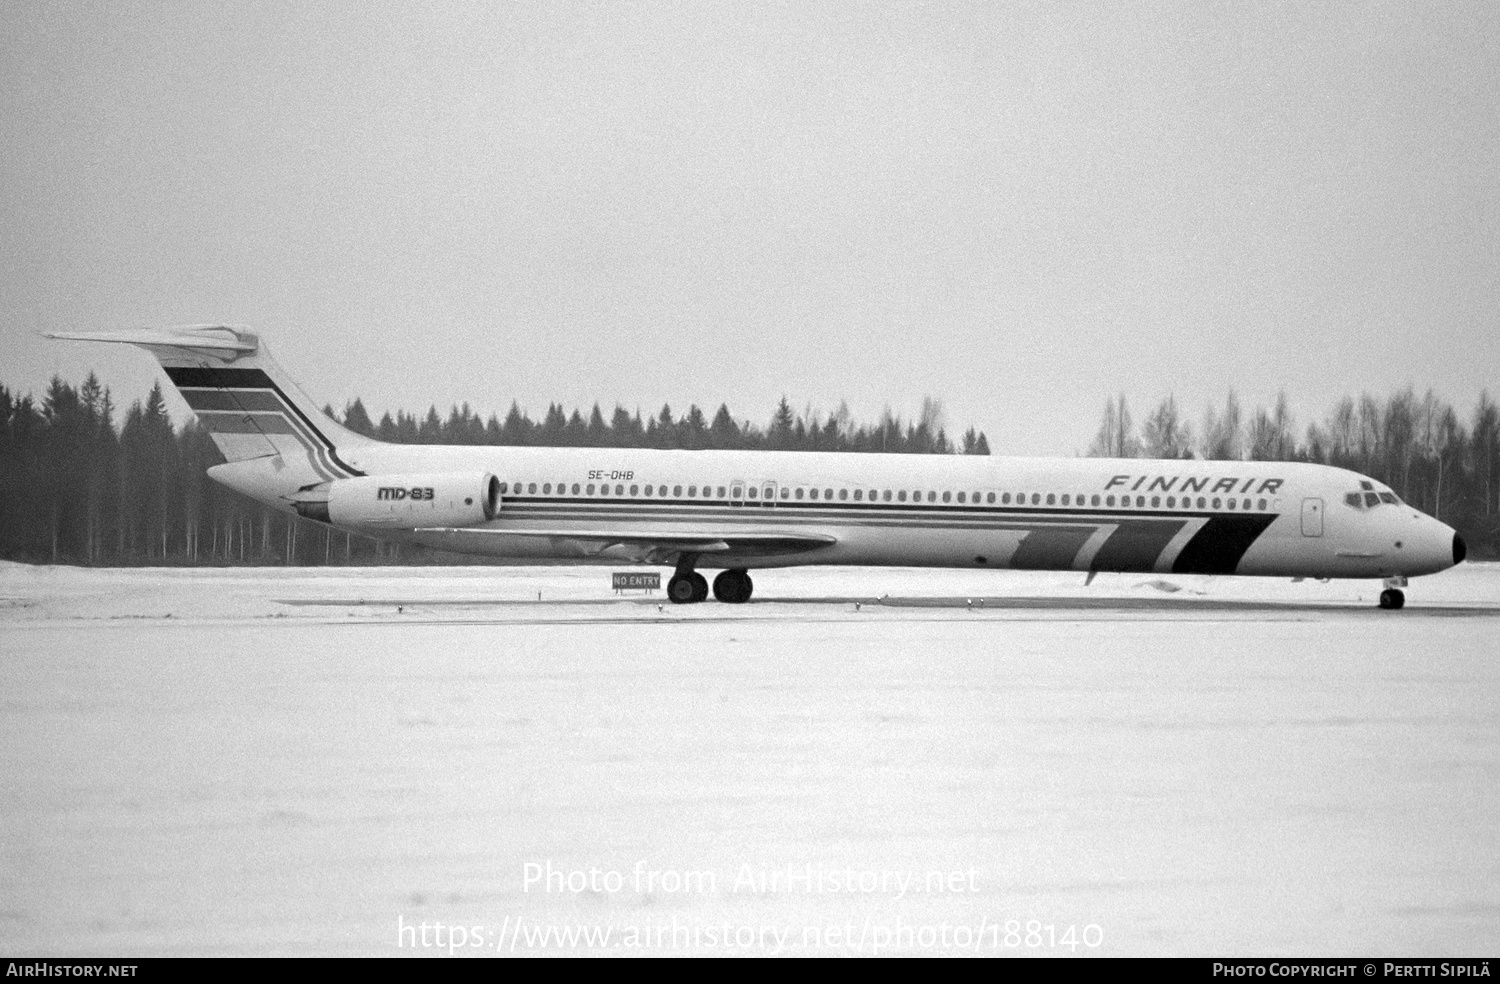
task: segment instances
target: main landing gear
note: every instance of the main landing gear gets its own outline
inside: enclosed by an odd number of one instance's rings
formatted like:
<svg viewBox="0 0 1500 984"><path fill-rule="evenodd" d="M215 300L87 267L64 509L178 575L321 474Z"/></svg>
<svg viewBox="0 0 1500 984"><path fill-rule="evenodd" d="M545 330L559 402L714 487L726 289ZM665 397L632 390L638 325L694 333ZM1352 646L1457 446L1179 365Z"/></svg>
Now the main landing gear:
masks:
<svg viewBox="0 0 1500 984"><path fill-rule="evenodd" d="M1403 577L1386 579L1385 586L1379 597L1379 608L1387 610L1398 610L1404 607L1405 600L1404 593L1401 589L1407 585L1407 579Z"/></svg>
<svg viewBox="0 0 1500 984"><path fill-rule="evenodd" d="M707 579L692 569L697 559L696 555L682 557L675 574L668 580L667 593L670 601L676 604L686 604L704 601L708 597L709 589ZM722 571L713 582L713 594L718 601L729 603L743 603L749 600L753 591L753 582L744 568Z"/></svg>
<svg viewBox="0 0 1500 984"><path fill-rule="evenodd" d="M745 569L732 569L721 572L714 580L713 587L714 597L721 602L737 604L747 602L753 593L753 582Z"/></svg>
<svg viewBox="0 0 1500 984"><path fill-rule="evenodd" d="M692 571L676 573L668 582L667 591L670 601L677 604L683 604L700 602L706 599L709 589L707 580L701 575Z"/></svg>

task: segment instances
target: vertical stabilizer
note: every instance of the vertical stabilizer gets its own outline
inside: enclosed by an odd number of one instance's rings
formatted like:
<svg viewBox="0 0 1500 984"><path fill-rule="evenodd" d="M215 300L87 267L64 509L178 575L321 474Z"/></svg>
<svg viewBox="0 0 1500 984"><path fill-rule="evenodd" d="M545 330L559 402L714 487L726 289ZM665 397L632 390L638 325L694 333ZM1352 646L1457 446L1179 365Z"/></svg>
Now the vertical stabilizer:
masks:
<svg viewBox="0 0 1500 984"><path fill-rule="evenodd" d="M341 459L338 449L373 442L333 422L276 364L264 343L252 332L226 326L194 326L104 333L52 332L46 337L71 340L126 343L142 346L158 358L170 378L229 463L275 457L310 480L318 482L364 474Z"/></svg>

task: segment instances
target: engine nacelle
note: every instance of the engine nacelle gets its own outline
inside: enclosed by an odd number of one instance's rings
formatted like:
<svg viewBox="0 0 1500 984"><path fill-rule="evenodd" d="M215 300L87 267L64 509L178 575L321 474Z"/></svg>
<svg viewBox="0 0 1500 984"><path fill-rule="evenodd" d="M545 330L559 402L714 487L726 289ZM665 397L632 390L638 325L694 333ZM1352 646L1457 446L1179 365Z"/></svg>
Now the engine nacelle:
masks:
<svg viewBox="0 0 1500 984"><path fill-rule="evenodd" d="M499 480L491 473L434 473L372 476L335 480L310 492L293 504L299 515L338 525L391 529L411 529L423 527L462 527L475 525L494 518L501 506Z"/></svg>

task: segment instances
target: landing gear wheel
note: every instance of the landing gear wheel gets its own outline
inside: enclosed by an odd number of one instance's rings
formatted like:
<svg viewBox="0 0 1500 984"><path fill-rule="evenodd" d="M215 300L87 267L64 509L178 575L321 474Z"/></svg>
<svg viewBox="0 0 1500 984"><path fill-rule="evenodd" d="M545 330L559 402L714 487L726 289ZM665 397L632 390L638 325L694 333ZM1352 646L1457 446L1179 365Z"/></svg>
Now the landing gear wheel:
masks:
<svg viewBox="0 0 1500 984"><path fill-rule="evenodd" d="M1381 592L1379 600L1379 605L1380 609L1397 610L1403 608L1405 599L1403 592L1397 589L1387 589Z"/></svg>
<svg viewBox="0 0 1500 984"><path fill-rule="evenodd" d="M733 569L721 572L715 579L713 589L715 598L721 602L737 604L748 602L753 592L753 582L745 569Z"/></svg>
<svg viewBox="0 0 1500 984"><path fill-rule="evenodd" d="M693 573L675 575L668 581L667 592L670 601L675 604L685 604L702 600L698 594L698 587L694 579L702 577Z"/></svg>
<svg viewBox="0 0 1500 984"><path fill-rule="evenodd" d="M707 579L701 574L694 572L690 575L693 586L693 595L691 599L692 602L701 602L707 599L709 592L709 585Z"/></svg>

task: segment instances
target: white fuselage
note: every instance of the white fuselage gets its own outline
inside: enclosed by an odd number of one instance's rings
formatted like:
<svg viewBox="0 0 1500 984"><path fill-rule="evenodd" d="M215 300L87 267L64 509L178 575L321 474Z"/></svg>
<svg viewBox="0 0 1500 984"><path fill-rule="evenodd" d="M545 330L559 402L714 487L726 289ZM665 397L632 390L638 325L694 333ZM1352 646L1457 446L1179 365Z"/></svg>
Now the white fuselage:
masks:
<svg viewBox="0 0 1500 984"><path fill-rule="evenodd" d="M463 530L361 528L361 532L494 557L643 560L649 555L626 544L599 550L599 531L629 530L639 538L738 531L822 536L828 542L815 548L763 550L748 547L699 559L702 566L754 568L811 564L930 566L1355 578L1416 576L1444 569L1454 564L1454 530L1400 502L1383 487L1347 470L1304 463L1084 458L1062 459L884 454L393 445L370 442L339 448L347 465L373 476L486 471L500 479L503 503L494 519ZM285 509L285 482L264 461L218 466L214 477ZM519 535L540 530L578 537ZM1363 496L1388 499L1366 508Z"/></svg>

